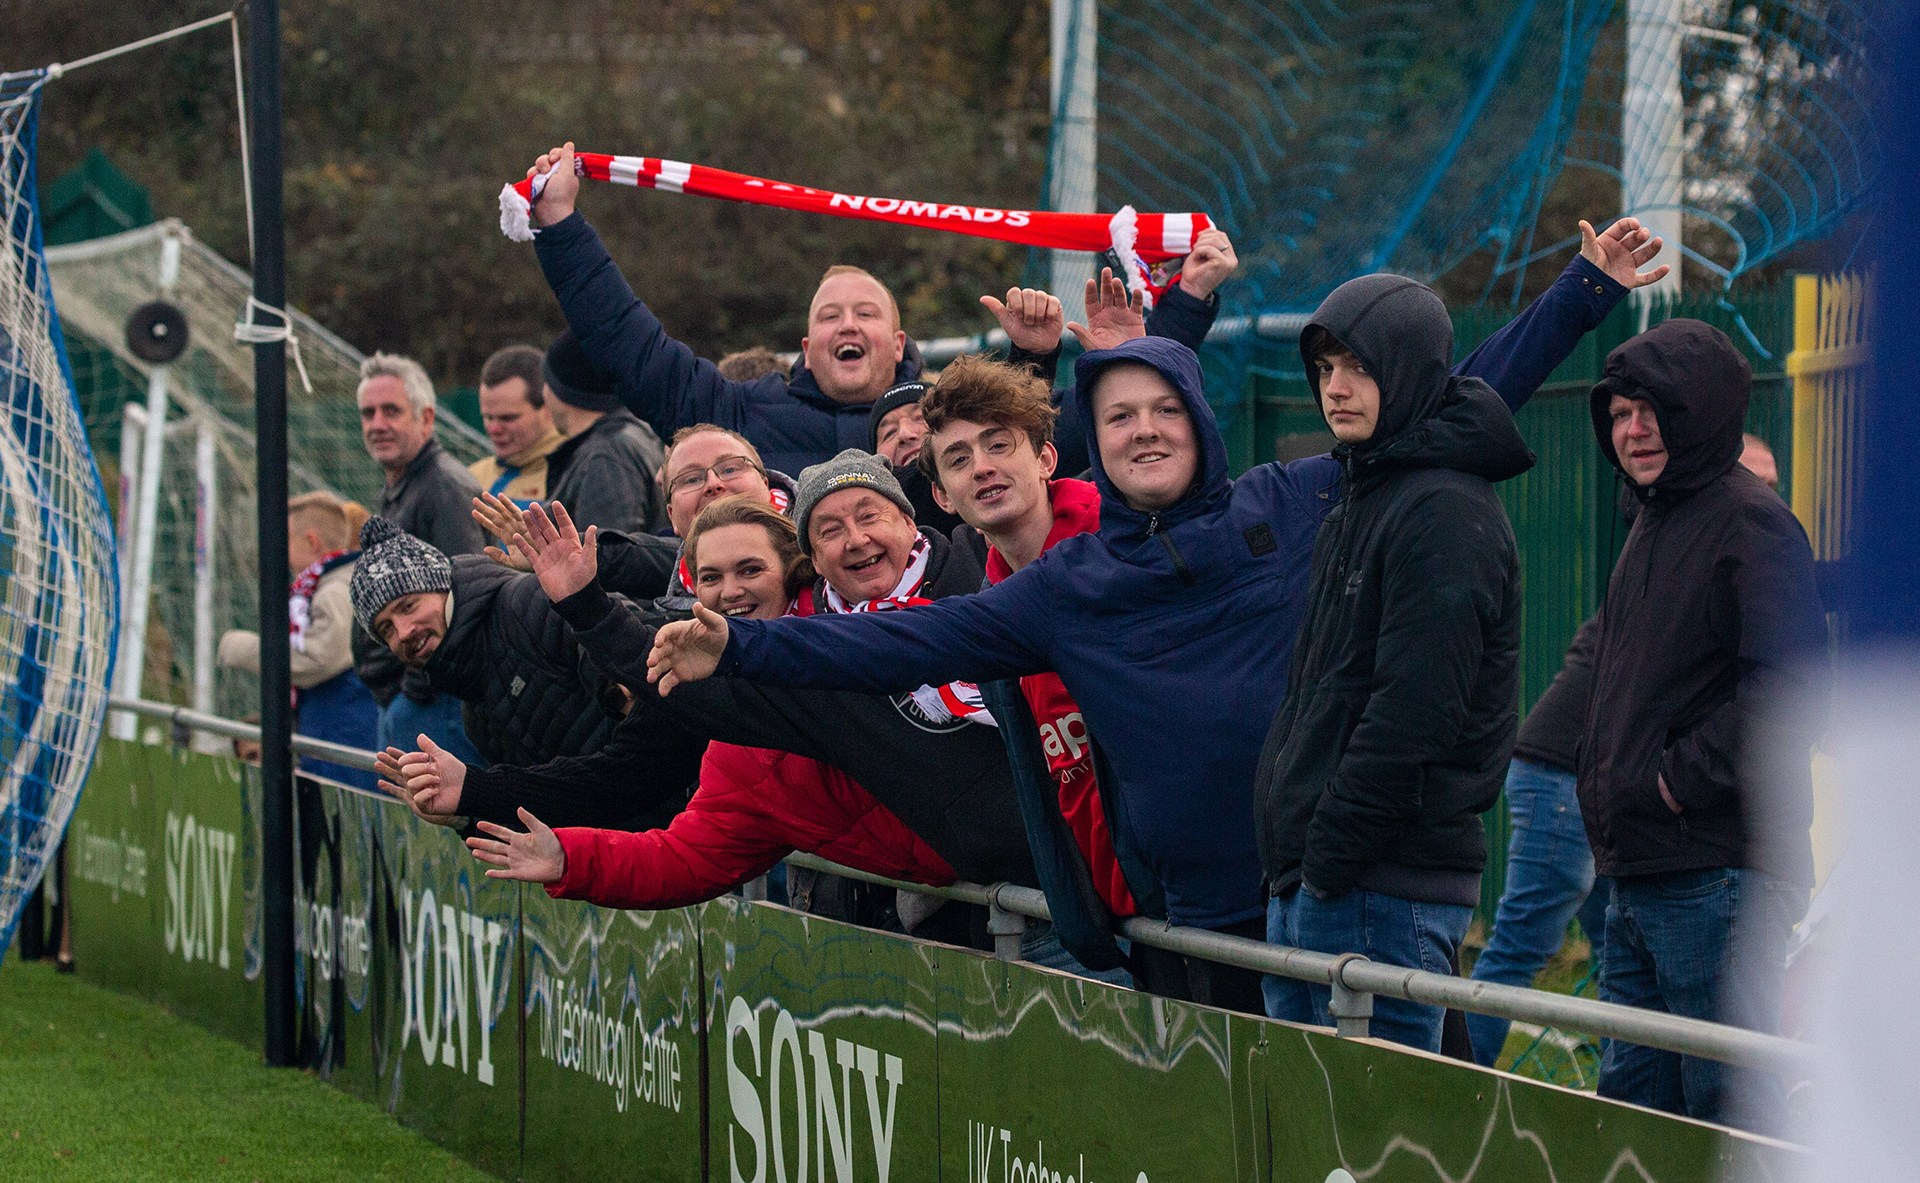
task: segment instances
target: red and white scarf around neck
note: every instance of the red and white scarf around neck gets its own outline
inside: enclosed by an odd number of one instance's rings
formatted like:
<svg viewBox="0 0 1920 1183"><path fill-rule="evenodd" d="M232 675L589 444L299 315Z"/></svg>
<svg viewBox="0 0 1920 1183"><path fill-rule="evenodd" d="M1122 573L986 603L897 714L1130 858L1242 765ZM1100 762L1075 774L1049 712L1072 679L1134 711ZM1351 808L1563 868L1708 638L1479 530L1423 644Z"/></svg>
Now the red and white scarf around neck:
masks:
<svg viewBox="0 0 1920 1183"><path fill-rule="evenodd" d="M311 623L311 602L321 578L327 571L328 564L347 552L343 548L326 553L300 572L293 580L289 596L290 642L294 651L305 652L304 634Z"/></svg>
<svg viewBox="0 0 1920 1183"><path fill-rule="evenodd" d="M851 613L898 610L933 603L931 599L917 594L923 584L931 555L931 546L925 536L916 539L906 568L893 590L886 596L855 602L846 601L829 583L825 597L827 610L836 613ZM923 685L912 692L916 705L937 724L961 719L997 727L997 722L986 707L977 685L969 682L954 681L937 687Z"/></svg>
<svg viewBox="0 0 1920 1183"><path fill-rule="evenodd" d="M1150 307L1173 280L1156 284L1149 266L1189 254L1196 236L1213 225L1205 213L1139 213L1129 204L1112 215L997 209L963 204L844 194L677 161L596 153L575 153L575 172L588 179L842 217L898 223L1039 247L1099 252L1111 249L1120 260L1131 290L1143 293ZM530 209L547 182L544 174L504 186L499 196L502 232L515 241L532 241Z"/></svg>

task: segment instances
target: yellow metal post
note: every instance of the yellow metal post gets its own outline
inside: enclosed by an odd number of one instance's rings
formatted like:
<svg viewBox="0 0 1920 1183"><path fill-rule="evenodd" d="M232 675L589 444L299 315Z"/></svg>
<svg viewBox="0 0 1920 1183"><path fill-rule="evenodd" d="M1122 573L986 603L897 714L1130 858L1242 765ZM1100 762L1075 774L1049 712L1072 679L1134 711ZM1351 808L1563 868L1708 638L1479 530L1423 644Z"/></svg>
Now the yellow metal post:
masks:
<svg viewBox="0 0 1920 1183"><path fill-rule="evenodd" d="M1793 420L1791 486L1792 508L1811 538L1815 536L1816 526L1815 518L1818 444L1817 377L1802 370L1801 362L1818 349L1818 313L1820 280L1816 274L1795 275L1793 292L1794 314L1793 349L1786 363L1787 372L1792 376L1792 406Z"/></svg>

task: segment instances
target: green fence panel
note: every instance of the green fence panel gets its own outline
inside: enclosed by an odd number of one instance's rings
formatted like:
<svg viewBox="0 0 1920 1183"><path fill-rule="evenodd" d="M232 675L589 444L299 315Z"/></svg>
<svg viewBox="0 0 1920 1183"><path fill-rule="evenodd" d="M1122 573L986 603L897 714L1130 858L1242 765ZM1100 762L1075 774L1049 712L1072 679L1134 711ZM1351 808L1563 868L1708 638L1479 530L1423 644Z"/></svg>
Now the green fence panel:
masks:
<svg viewBox="0 0 1920 1183"><path fill-rule="evenodd" d="M1502 1183L1563 1183L1630 1179L1650 1183L1712 1183L1725 1179L1781 1179L1803 1171L1798 1151L1781 1144L1585 1094L1371 1041L1343 1040L1326 1031L1234 1016L1232 1022L1249 1054L1265 1124L1257 1147L1263 1178L1278 1183L1456 1183L1463 1180L1498 1180Z"/></svg>
<svg viewBox="0 0 1920 1183"><path fill-rule="evenodd" d="M1694 1180L1785 1177L1800 1168L1792 1147L1403 1049L1205 1008L731 898L659 913L612 912L485 879L453 832L425 825L386 799L304 777L296 788L299 1032L307 1066L501 1177L540 1180L599 1176L834 1183L944 1179L1143 1183L1167 1180ZM237 761L112 740L104 742L71 830L73 928L80 971L92 980L155 1000L217 1032L260 1046L258 782Z"/></svg>
<svg viewBox="0 0 1920 1183"><path fill-rule="evenodd" d="M786 909L725 898L707 903L702 910L702 959L707 980L709 1179L767 1183L772 1180L920 1183L940 1178L939 1054L936 1045L935 960L960 952L811 917Z"/></svg>
<svg viewBox="0 0 1920 1183"><path fill-rule="evenodd" d="M378 926L372 963L388 996L374 1031L374 1065L383 1102L401 1119L484 1169L508 1176L519 1170L520 1069L517 988L514 970L519 923L519 885L488 879L453 831L420 822L403 808L381 806L373 830L373 850L382 872L375 887Z"/></svg>
<svg viewBox="0 0 1920 1183"><path fill-rule="evenodd" d="M530 887L523 892L525 1067L525 1136L523 1177L528 1180L582 1179L602 1175L611 1167L623 1176L695 1181L702 1177L700 909L626 913L552 898Z"/></svg>
<svg viewBox="0 0 1920 1183"><path fill-rule="evenodd" d="M1121 1182L1254 1179L1253 1134L1260 1126L1248 1077L1240 1068L1246 1050L1224 1013L953 948L935 953L940 1012L939 1079L941 1178L970 1180L1065 1179Z"/></svg>
<svg viewBox="0 0 1920 1183"><path fill-rule="evenodd" d="M248 806L248 782L238 762L138 742L103 739L87 786L76 807L69 841L75 963L88 980L150 1000L215 1032L257 1048L262 1044L263 1016L257 947L249 933L257 917L257 872L252 870L257 840L257 812Z"/></svg>

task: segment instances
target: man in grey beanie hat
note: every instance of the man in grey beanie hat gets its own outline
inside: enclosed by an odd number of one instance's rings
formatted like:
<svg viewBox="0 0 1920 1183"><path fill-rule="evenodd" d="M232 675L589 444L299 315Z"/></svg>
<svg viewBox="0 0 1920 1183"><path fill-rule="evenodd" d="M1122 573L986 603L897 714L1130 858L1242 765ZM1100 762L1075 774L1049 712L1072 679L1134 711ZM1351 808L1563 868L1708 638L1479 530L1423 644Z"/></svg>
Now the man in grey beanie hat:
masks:
<svg viewBox="0 0 1920 1183"><path fill-rule="evenodd" d="M421 667L446 633L447 598L452 588L452 563L446 555L383 518L370 518L361 531L362 553L351 578L349 589L356 623L412 667Z"/></svg>
<svg viewBox="0 0 1920 1183"><path fill-rule="evenodd" d="M386 743L413 747L420 732L468 763L534 764L597 750L610 737L614 716L603 699L604 679L582 679L582 654L573 632L541 591L538 579L476 554L449 557L383 519L370 519L362 531L363 552L349 587L356 621L411 669L437 699L460 704L459 715L445 718L415 709L426 705L401 694L394 702L401 714L388 722ZM600 573L607 590L645 603L664 592L677 548L667 539L602 530L598 532Z"/></svg>
<svg viewBox="0 0 1920 1183"><path fill-rule="evenodd" d="M888 463L882 457L850 447L825 462L805 468L800 473L790 514L799 533L802 549L811 556L813 552L813 542L810 536L810 521L814 511L825 498L846 490L869 489L896 505L906 517L909 531L914 527L914 508Z"/></svg>

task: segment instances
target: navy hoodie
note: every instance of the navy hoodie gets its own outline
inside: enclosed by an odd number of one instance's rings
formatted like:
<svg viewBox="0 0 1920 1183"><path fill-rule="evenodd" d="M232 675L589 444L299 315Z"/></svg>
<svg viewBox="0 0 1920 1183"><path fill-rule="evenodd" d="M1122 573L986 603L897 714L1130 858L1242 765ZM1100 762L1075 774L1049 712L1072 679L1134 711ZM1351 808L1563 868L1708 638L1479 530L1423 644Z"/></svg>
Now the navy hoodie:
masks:
<svg viewBox="0 0 1920 1183"><path fill-rule="evenodd" d="M1255 842L1254 780L1263 741L1285 692L1315 536L1336 492L1340 467L1328 456L1260 466L1232 481L1219 428L1203 395L1199 363L1190 349L1164 338L1149 337L1081 356L1076 366L1075 411L1091 423L1089 393L1099 370L1117 362L1139 362L1156 368L1184 396L1203 455L1198 481L1186 498L1158 515L1126 507L1093 455L1093 479L1102 492L1101 530L1065 540L993 588L904 612L730 622L731 640L719 670L774 684L888 693L957 679L982 682L1056 670L1079 705L1106 769L1116 849L1133 850L1164 892L1166 917L1179 924L1216 928L1263 915L1265 903ZM1484 375L1511 405L1520 405L1625 291L1579 259L1546 296L1469 358L1461 369Z"/></svg>
<svg viewBox="0 0 1920 1183"><path fill-rule="evenodd" d="M1251 793L1255 759L1284 685L1306 555L1319 519L1315 495L1338 471L1325 458L1256 470L1235 486L1193 351L1168 339L1148 337L1084 355L1077 366L1079 412L1090 422L1085 396L1098 369L1121 360L1152 365L1182 394L1203 453L1195 490L1167 511L1148 515L1125 506L1094 455L1092 475L1102 494L1101 530L1063 540L1034 563L977 595L939 601L907 613L880 613L762 622L735 621L722 671L777 684L891 691L926 683L929 670L947 671L934 681L987 681L1057 670L1114 771L1112 821L1163 888L1168 918L1182 924L1217 928L1263 912Z"/></svg>

